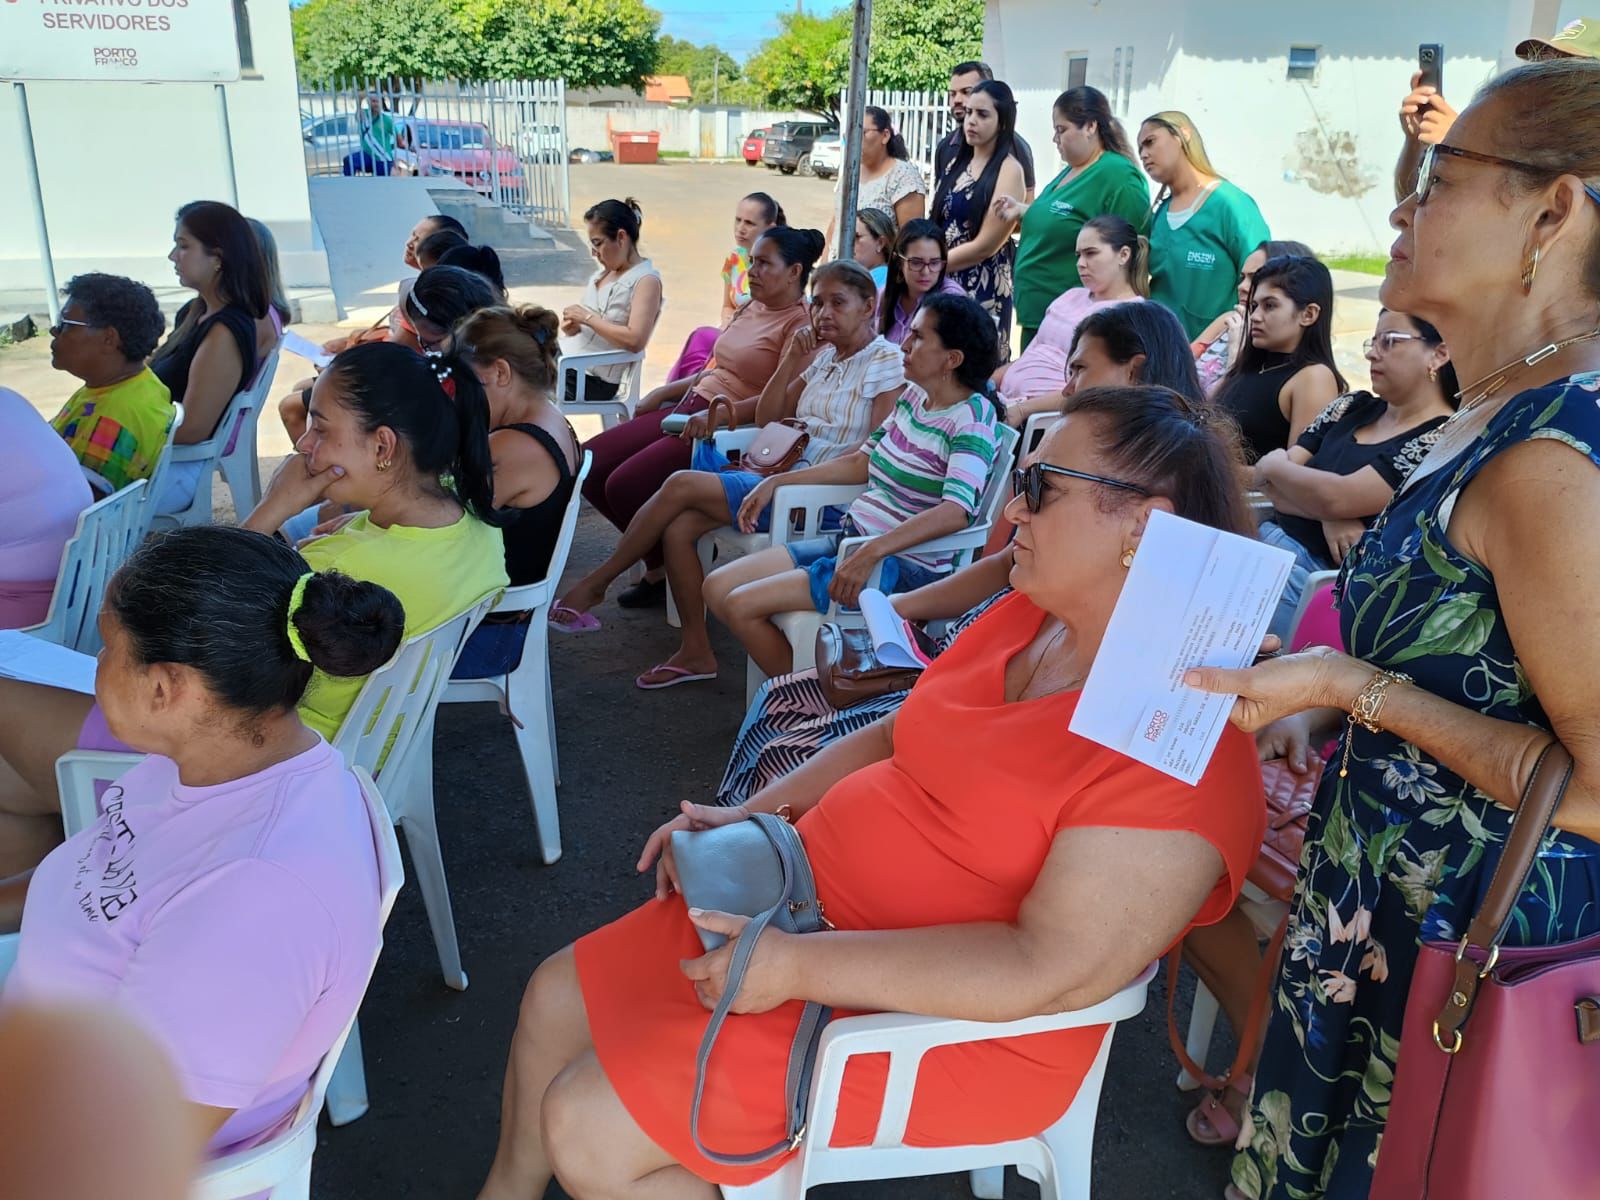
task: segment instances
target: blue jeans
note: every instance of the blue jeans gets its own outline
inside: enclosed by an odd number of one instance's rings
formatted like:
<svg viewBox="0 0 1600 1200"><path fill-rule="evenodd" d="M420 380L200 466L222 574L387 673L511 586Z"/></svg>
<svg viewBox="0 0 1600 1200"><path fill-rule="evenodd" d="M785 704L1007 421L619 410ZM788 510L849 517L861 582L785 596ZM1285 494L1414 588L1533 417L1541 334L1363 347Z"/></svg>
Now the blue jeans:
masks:
<svg viewBox="0 0 1600 1200"><path fill-rule="evenodd" d="M1320 562L1301 544L1284 531L1275 521L1261 522L1258 531L1260 540L1267 544L1291 551L1295 556L1284 591L1267 631L1278 636L1287 650L1292 631L1291 627L1301 602L1309 575L1328 568Z"/></svg>
<svg viewBox="0 0 1600 1200"><path fill-rule="evenodd" d="M844 537L853 535L853 530L831 533L787 543L785 547L796 567L808 572L811 599L816 612L826 613L832 604L829 589L837 564L837 549ZM882 561L879 588L886 596L917 589L942 577L941 573L933 571L908 558L892 556Z"/></svg>

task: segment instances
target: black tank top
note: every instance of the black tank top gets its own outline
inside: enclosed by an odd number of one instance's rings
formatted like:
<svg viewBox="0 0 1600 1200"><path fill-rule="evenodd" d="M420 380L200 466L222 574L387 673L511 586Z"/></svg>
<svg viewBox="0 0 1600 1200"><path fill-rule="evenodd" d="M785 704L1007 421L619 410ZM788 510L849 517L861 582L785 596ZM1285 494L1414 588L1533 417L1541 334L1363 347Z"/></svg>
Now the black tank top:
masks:
<svg viewBox="0 0 1600 1200"><path fill-rule="evenodd" d="M150 364L151 370L168 388L173 402L182 403L185 397L194 358L198 349L215 324L222 323L236 342L241 361L241 375L233 390L234 394L246 387L257 371L255 319L240 307L228 305L200 321L193 331L170 354L157 356ZM179 325L190 306L186 306L178 312Z"/></svg>
<svg viewBox="0 0 1600 1200"><path fill-rule="evenodd" d="M557 485L546 498L529 508L506 508L500 510L506 521L503 530L507 573L513 586L525 586L545 579L559 535L565 511L574 489L575 475L569 466L565 450L549 432L532 423L517 423L497 428L516 430L533 438L553 459L561 476ZM568 425L568 431L575 446L578 440Z"/></svg>
<svg viewBox="0 0 1600 1200"><path fill-rule="evenodd" d="M1290 425L1280 406L1280 394L1295 372L1290 368L1291 354L1269 352L1260 368L1235 375L1218 397L1238 424L1249 460L1253 462L1273 450L1287 448Z"/></svg>

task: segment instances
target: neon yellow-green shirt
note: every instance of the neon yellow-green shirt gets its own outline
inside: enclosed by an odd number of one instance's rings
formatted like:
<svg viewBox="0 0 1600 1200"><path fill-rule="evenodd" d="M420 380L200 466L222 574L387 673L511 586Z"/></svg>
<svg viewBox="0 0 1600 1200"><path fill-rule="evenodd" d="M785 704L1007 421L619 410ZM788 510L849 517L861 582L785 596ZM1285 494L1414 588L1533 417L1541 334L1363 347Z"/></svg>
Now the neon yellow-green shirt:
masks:
<svg viewBox="0 0 1600 1200"><path fill-rule="evenodd" d="M80 387L50 424L65 439L99 491L108 494L151 475L165 448L167 430L176 412L167 386L147 367L129 379L103 388Z"/></svg>
<svg viewBox="0 0 1600 1200"><path fill-rule="evenodd" d="M337 570L353 578L377 583L395 594L405 610L405 637L409 638L434 628L467 609L478 598L509 583L505 568L503 535L467 512L450 527L426 528L395 525L385 528L374 525L364 512L335 533L315 540L300 548L304 558L315 571ZM334 677L317 669L298 707L304 722L332 742L363 687L366 677Z"/></svg>

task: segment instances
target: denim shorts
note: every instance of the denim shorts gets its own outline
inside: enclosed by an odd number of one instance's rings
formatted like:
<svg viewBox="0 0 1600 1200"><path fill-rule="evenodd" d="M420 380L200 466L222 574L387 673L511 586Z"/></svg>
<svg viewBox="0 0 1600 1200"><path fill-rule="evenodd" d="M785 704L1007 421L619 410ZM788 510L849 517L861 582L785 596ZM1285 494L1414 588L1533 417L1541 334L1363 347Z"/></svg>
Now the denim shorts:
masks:
<svg viewBox="0 0 1600 1200"><path fill-rule="evenodd" d="M787 543L785 547L796 567L808 571L811 602L818 613L826 613L832 604L829 589L836 568L838 546L845 536L856 536L855 530L841 531ZM934 571L908 558L893 556L882 562L879 590L888 595L914 590L943 577L944 572Z"/></svg>

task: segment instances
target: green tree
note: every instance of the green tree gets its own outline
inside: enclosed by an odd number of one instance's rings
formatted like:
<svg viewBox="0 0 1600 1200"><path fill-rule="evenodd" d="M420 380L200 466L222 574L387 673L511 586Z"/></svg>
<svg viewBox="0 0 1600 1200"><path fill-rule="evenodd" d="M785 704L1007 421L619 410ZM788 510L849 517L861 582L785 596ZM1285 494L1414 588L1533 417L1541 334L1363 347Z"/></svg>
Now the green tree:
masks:
<svg viewBox="0 0 1600 1200"><path fill-rule="evenodd" d="M982 57L983 0L874 0L869 60L869 85L876 88L922 91L943 89L953 63ZM793 107L837 117L848 77L852 15L847 7L823 17L800 14L780 17L780 33L762 44L746 65L745 76L764 91L767 102L779 107Z"/></svg>
<svg viewBox="0 0 1600 1200"><path fill-rule="evenodd" d="M292 14L297 63L306 79L397 76L408 78L565 78L569 87L626 86L641 88L644 77L656 71L658 15L639 0L382 0L311 0Z"/></svg>
<svg viewBox="0 0 1600 1200"><path fill-rule="evenodd" d="M874 0L869 68L870 86L892 90L937 91L947 86L950 67L958 62L982 58L984 5L981 0Z"/></svg>
<svg viewBox="0 0 1600 1200"><path fill-rule="evenodd" d="M763 43L746 64L745 75L762 89L768 102L775 107L799 109L838 118L840 97L847 82L851 20L847 9L822 17L807 13L781 14L779 34Z"/></svg>
<svg viewBox="0 0 1600 1200"><path fill-rule="evenodd" d="M737 60L714 45L699 45L667 35L658 40L659 53L656 73L660 75L680 75L689 79L695 104L708 104L716 101L724 104L762 102L762 91L747 81Z"/></svg>

